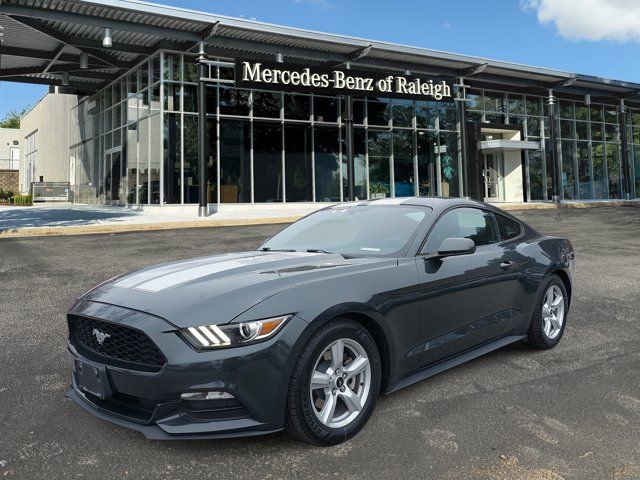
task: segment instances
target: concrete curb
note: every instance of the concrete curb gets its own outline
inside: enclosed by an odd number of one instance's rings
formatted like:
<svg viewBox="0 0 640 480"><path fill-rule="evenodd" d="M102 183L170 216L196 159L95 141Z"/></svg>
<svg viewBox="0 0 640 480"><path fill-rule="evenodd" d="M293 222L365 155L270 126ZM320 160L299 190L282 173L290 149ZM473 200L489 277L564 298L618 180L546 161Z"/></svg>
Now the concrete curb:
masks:
<svg viewBox="0 0 640 480"><path fill-rule="evenodd" d="M72 235L101 234L110 234L131 232L154 231L193 228L202 228L280 224L292 223L305 215L296 215L298 216L242 219L178 221L132 224L98 224L78 226L50 227L29 227L8 229L0 231L0 239L7 238ZM603 207L629 206L639 208L640 201L611 201L577 202L554 204L549 202L510 204L492 204L497 207L507 211L538 210L547 210L573 208L577 209Z"/></svg>
<svg viewBox="0 0 640 480"><path fill-rule="evenodd" d="M303 217L301 216L288 217L245 219L212 220L167 222L136 224L120 224L53 227L30 227L9 229L0 231L0 239L7 238L72 235L103 234L168 230L191 228L203 228L259 225L276 224L289 224Z"/></svg>

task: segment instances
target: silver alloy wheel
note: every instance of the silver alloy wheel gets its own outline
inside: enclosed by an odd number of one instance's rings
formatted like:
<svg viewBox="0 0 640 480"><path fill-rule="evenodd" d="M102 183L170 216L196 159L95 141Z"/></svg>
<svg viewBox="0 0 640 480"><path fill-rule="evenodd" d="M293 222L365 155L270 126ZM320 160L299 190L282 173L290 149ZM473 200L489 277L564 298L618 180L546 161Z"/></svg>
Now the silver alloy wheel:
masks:
<svg viewBox="0 0 640 480"><path fill-rule="evenodd" d="M355 420L363 409L368 398L371 385L371 366L365 350L357 341L347 338L342 338L333 342L325 348L316 361L310 378L310 392L311 402L315 415L322 424L330 428L339 428L347 426Z"/></svg>
<svg viewBox="0 0 640 480"><path fill-rule="evenodd" d="M556 285L552 285L546 291L542 308L543 331L546 337L552 340L556 338L560 334L564 320L565 308L565 304L562 290Z"/></svg>

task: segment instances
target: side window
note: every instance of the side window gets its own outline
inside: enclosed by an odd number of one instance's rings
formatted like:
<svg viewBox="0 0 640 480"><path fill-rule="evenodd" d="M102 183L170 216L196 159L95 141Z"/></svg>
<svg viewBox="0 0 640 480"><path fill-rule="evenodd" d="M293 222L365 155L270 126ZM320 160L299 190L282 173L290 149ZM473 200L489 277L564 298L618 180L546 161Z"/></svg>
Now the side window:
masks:
<svg viewBox="0 0 640 480"><path fill-rule="evenodd" d="M476 208L457 208L448 212L439 219L437 223L428 236L426 244L421 253L435 253L446 238L468 238L474 241L476 246L480 246L498 242L500 240L496 220L493 214Z"/></svg>
<svg viewBox="0 0 640 480"><path fill-rule="evenodd" d="M510 240L520 235L521 231L521 226L518 222L498 214L495 215L500 235L502 241Z"/></svg>

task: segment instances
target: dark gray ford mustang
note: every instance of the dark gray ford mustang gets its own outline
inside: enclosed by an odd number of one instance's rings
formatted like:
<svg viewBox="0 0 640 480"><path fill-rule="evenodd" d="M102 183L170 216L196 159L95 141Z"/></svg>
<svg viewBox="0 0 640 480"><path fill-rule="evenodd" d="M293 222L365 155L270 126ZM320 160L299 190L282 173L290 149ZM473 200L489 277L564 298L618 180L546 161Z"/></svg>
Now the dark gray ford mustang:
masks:
<svg viewBox="0 0 640 480"><path fill-rule="evenodd" d="M369 419L380 393L386 394L508 344L523 340L536 349L554 348L563 335L570 303L575 256L571 243L567 239L543 236L527 225L493 206L469 200L433 198L405 198L347 203L323 209L287 227L255 251L198 258L148 267L107 281L80 297L68 312L69 352L74 382L67 395L96 417L143 432L149 439L216 438L262 434L285 429L298 438L319 445L339 444L357 433Z"/></svg>

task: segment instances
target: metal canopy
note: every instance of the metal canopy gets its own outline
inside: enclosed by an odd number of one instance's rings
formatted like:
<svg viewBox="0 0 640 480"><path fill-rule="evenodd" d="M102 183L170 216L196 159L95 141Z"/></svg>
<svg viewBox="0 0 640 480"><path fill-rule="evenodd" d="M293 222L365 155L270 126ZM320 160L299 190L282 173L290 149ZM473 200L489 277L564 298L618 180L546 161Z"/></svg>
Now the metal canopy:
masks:
<svg viewBox="0 0 640 480"><path fill-rule="evenodd" d="M626 98L628 103L640 102L640 84L572 74L566 72L390 43L330 34L199 12L133 0L0 0L0 25L4 34L0 50L0 80L62 85L62 72L69 74L68 93L88 93L98 90L159 49L193 51L200 40L206 42L209 55L220 58L246 57L272 59L274 55L281 54L291 62L300 61L311 64L340 65L349 62L353 67L404 71L410 69L413 73L465 78L465 83L473 87L507 89L542 94L551 88L558 94L576 98L589 93L593 100L617 104L619 99ZM113 46L105 49L102 42L106 26L112 29ZM79 57L83 52L89 55L89 68L80 70Z"/></svg>
<svg viewBox="0 0 640 480"><path fill-rule="evenodd" d="M478 149L484 153L500 153L529 150L540 150L540 141L507 140L505 139L495 139L478 142Z"/></svg>

